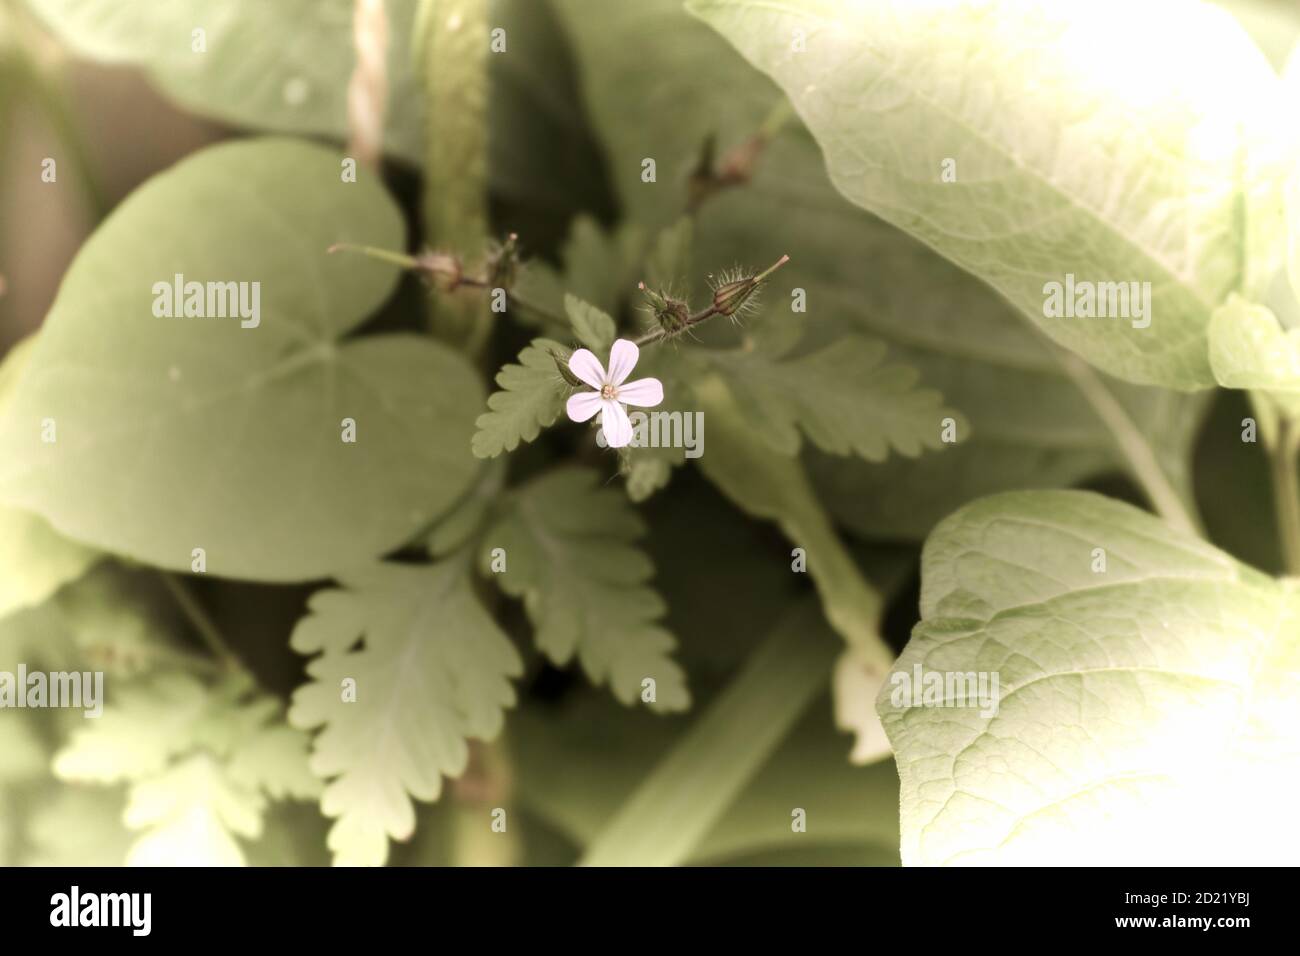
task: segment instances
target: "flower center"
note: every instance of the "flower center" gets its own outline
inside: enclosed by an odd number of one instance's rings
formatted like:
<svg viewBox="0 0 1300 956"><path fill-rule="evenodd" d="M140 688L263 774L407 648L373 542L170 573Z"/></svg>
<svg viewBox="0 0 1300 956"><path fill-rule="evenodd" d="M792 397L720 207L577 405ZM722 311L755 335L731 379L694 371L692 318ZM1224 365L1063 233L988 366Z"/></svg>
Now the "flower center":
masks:
<svg viewBox="0 0 1300 956"><path fill-rule="evenodd" d="M603 400L614 400L617 396L617 391L615 386L611 384L604 384L601 388L600 395Z"/></svg>

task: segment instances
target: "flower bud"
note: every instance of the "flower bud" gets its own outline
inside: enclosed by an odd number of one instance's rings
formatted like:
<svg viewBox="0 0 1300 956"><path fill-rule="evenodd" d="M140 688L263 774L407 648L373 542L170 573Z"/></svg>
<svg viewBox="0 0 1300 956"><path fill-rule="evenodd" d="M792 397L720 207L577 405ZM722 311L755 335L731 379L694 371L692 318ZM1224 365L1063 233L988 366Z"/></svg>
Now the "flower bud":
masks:
<svg viewBox="0 0 1300 956"><path fill-rule="evenodd" d="M570 386L577 387L582 387L585 383L580 379L570 370L568 365L569 357L560 355L556 350L550 348L549 353L553 359L561 375Z"/></svg>
<svg viewBox="0 0 1300 956"><path fill-rule="evenodd" d="M783 256L775 264L763 272L756 275L742 276L730 279L725 276L714 288L713 307L715 313L727 316L732 316L751 300L752 295L769 276L788 261L789 256Z"/></svg>
<svg viewBox="0 0 1300 956"><path fill-rule="evenodd" d="M689 309L686 303L663 293L649 288L643 283L639 283L638 287L645 296L656 320L668 335L673 335L686 327L689 316Z"/></svg>

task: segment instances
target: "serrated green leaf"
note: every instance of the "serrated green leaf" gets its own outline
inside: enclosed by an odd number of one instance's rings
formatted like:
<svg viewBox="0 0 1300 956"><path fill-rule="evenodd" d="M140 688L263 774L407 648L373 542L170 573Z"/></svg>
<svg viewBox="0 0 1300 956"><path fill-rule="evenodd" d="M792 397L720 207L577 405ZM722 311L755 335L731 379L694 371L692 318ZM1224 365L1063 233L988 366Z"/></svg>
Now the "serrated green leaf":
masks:
<svg viewBox="0 0 1300 956"><path fill-rule="evenodd" d="M487 402L489 411L478 417L472 443L473 454L479 458L492 458L515 449L521 442L530 442L537 438L542 428L552 425L563 408L567 386L557 366L557 361L566 361L569 350L555 341L548 339L536 339L519 353L519 364L507 364L498 373L495 380L500 389L489 396Z"/></svg>
<svg viewBox="0 0 1300 956"><path fill-rule="evenodd" d="M1280 186L1269 152L1280 87L1272 67L1231 17L1204 4L1071 2L1046 9L1012 0L981 8L958 3L838 5L822 0L694 0L689 6L783 87L823 148L832 180L847 198L911 233L993 286L1054 339L1105 370L1132 381L1189 389L1213 384L1204 343L1210 312L1233 289L1253 290L1272 278L1281 223ZM1045 315L1046 283L1065 281L1066 273L1093 282L1150 281L1150 327L1134 316L1085 320ZM1177 23L1178 41L1153 49L1144 37ZM1112 69L1097 70L1092 60L1096 43L1105 42ZM956 161L955 181L942 175L947 158ZM938 56L949 68L929 69ZM1227 72L1204 70L1210 60Z"/></svg>
<svg viewBox="0 0 1300 956"><path fill-rule="evenodd" d="M170 760L193 745L194 726L203 714L207 701L202 685L195 679L184 674L168 673L152 677L143 682L130 684L115 694L111 706L106 706L102 716L73 731L64 747L55 755L53 773L61 780L107 784L136 780L162 772Z"/></svg>
<svg viewBox="0 0 1300 956"><path fill-rule="evenodd" d="M522 599L542 653L559 666L577 658L589 679L597 685L608 683L615 697L626 706L640 700L647 677L655 681L656 699L647 705L661 713L685 709L690 702L682 670L670 656L676 640L657 622L666 609L661 596L648 585L654 571L651 561L634 543L645 533L643 522L616 489L601 487L597 473L579 468L560 468L540 476L516 492L512 508L484 536L481 563L485 571L492 572L492 550L503 549L507 568L490 576L507 594Z"/></svg>
<svg viewBox="0 0 1300 956"><path fill-rule="evenodd" d="M250 682L246 677L231 677L209 688L185 674L163 670L116 690L101 716L75 728L65 746L55 756L52 769L57 778L74 783L129 784L123 820L128 829L143 831L127 850L126 865L244 865L243 850L236 837L258 838L268 799L312 799L320 792L319 782L307 772L307 736L283 724L280 703L262 695L249 696Z"/></svg>
<svg viewBox="0 0 1300 956"><path fill-rule="evenodd" d="M561 252L564 265L564 287L575 296L608 313L617 313L622 297L635 288L630 271L642 252L644 234L639 224L628 221L609 233L590 215L576 217Z"/></svg>
<svg viewBox="0 0 1300 956"><path fill-rule="evenodd" d="M482 390L463 358L426 339L392 334L338 342L386 298L396 278L392 267L357 256L326 256L325 249L340 240L397 248L403 240L399 212L376 182L339 183L336 153L287 139L222 144L199 152L141 187L116 210L75 258L11 402L0 418L0 439L8 453L0 468L0 500L42 514L63 534L161 567L190 570L193 548L205 548L208 574L282 581L308 579L379 556L404 542L462 495L476 471L464 450ZM154 283L169 284L178 273L190 281L261 282L260 325L244 329L239 319L154 316ZM344 418L356 421L357 442L341 441ZM43 421L57 426L57 442L42 442Z"/></svg>
<svg viewBox="0 0 1300 956"><path fill-rule="evenodd" d="M197 752L158 774L132 785L122 819L128 829L144 831L127 852L126 866L244 866L245 856L235 837L258 838L261 834L265 800L259 793L231 785L221 767L210 755Z"/></svg>
<svg viewBox="0 0 1300 956"><path fill-rule="evenodd" d="M341 141L347 136L347 87L355 62L352 0L283 0L270 4L257 0L231 0L216 6L204 0L178 0L157 8L108 0L40 0L27 5L58 37L80 54L94 60L140 66L159 89L186 109L235 125L302 135L325 135ZM385 5L389 21L387 68L388 96L385 147L413 164L421 160L423 101L411 69L409 47L403 40L410 35L416 0L389 0ZM205 52L194 51L195 29L204 29Z"/></svg>
<svg viewBox="0 0 1300 956"><path fill-rule="evenodd" d="M616 326L614 320L605 312L571 294L566 294L564 302L566 313L572 325L574 333L582 344L599 356L607 353L616 336Z"/></svg>
<svg viewBox="0 0 1300 956"><path fill-rule="evenodd" d="M983 498L940 524L927 543L922 564L921 620L877 704L897 757L902 784L902 855L906 864L1136 863L1281 861L1295 853L1295 840L1277 830L1300 758L1296 729L1300 684L1300 632L1294 593L1203 542L1129 506L1084 492L1022 492ZM985 676L985 698L962 700L949 676L954 675ZM902 682L919 668L924 682L907 698ZM939 675L945 686L927 697L925 672ZM1237 822L1208 828L1207 820Z"/></svg>
<svg viewBox="0 0 1300 956"><path fill-rule="evenodd" d="M753 427L775 449L790 456L799 452L801 431L822 450L837 455L855 454L870 461L882 461L893 451L914 458L926 448L943 448L942 434L950 420L955 436L965 438L968 428L963 416L942 404L943 398L937 391L918 386L918 373L905 365L886 363L886 345L858 336L850 336L807 355L785 360L758 350L745 349L708 353L712 362L722 372L738 404Z"/></svg>
<svg viewBox="0 0 1300 956"><path fill-rule="evenodd" d="M321 811L337 820L330 832L329 845L341 865L380 865L388 858L388 839L409 840L415 825L414 799L433 801L440 796L443 776L456 777L464 771L468 755L466 738L493 739L501 729L504 711L516 700L510 680L523 672L518 653L473 592L470 557L464 552L430 566L377 565L339 576L342 589L319 592L310 600L311 613L297 627L290 642L299 653L324 652L307 665L312 681L295 691L289 720L303 729L321 728L313 743L311 770L326 781ZM345 680L354 681L355 698L347 701L343 689Z"/></svg>

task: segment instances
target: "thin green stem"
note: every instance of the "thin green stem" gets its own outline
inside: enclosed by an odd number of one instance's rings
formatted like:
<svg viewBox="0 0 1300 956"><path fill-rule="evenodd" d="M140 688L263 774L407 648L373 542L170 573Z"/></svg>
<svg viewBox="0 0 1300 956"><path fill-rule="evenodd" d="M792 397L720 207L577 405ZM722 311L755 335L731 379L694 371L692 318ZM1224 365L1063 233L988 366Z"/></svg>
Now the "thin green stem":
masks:
<svg viewBox="0 0 1300 956"><path fill-rule="evenodd" d="M719 314L726 314L734 309L734 299L731 309L724 308L716 301L701 311L691 316L672 329L660 328L644 335L635 341L636 346L641 347L654 344L667 338L675 336ZM747 296L775 272L789 261L789 255L782 255L780 259L761 272L749 278L744 295Z"/></svg>
<svg viewBox="0 0 1300 956"><path fill-rule="evenodd" d="M213 620L190 590L187 584L176 575L164 572L159 572L164 584L183 613L217 659L227 669L233 671L244 669L236 654L231 649Z"/></svg>
<svg viewBox="0 0 1300 956"><path fill-rule="evenodd" d="M635 344L640 347L654 344L672 336L676 336L690 328L703 322L719 313L715 306L712 305L686 319L680 326L672 331L662 328L658 329L646 334L635 340Z"/></svg>
<svg viewBox="0 0 1300 956"><path fill-rule="evenodd" d="M1300 471L1297 467L1297 454L1300 449L1300 428L1289 418L1283 416L1279 418L1277 441L1270 453L1272 482L1274 492L1280 542L1284 565L1287 575L1300 575Z"/></svg>
<svg viewBox="0 0 1300 956"><path fill-rule="evenodd" d="M1171 525L1181 530L1200 536L1204 534L1199 520L1166 475L1150 444L1123 407L1092 368L1076 356L1061 349L1055 349L1064 370L1107 427L1129 466L1130 472L1146 494L1157 513Z"/></svg>
<svg viewBox="0 0 1300 956"><path fill-rule="evenodd" d="M336 243L326 250L327 254L333 254L337 252L356 252L371 258L387 262L406 269L418 270L422 267L418 259L410 255L376 247L346 243Z"/></svg>

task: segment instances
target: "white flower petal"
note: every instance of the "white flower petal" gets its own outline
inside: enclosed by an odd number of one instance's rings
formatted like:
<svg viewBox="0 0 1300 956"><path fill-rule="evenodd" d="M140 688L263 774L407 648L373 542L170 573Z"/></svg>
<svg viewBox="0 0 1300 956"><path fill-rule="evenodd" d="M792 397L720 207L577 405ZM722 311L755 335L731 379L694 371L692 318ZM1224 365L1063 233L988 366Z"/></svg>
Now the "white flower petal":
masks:
<svg viewBox="0 0 1300 956"><path fill-rule="evenodd" d="M601 425L608 446L615 448L625 447L631 442L633 435L633 428L626 412L622 405L617 402L607 400L602 402Z"/></svg>
<svg viewBox="0 0 1300 956"><path fill-rule="evenodd" d="M619 339L612 345L609 364L609 377L608 381L616 386L621 385L627 378L639 360L639 349L633 341L628 339Z"/></svg>
<svg viewBox="0 0 1300 956"><path fill-rule="evenodd" d="M566 403L566 413L573 422L585 422L589 420L601 409L602 403L599 392L580 392L571 396Z"/></svg>
<svg viewBox="0 0 1300 956"><path fill-rule="evenodd" d="M649 408L656 406L662 403L664 396L662 383L657 378L647 378L617 386L617 400L627 405Z"/></svg>
<svg viewBox="0 0 1300 956"><path fill-rule="evenodd" d="M568 362L568 366L571 372L584 382L596 390L600 390L607 381L605 370L595 355L589 349L581 348L573 352Z"/></svg>

